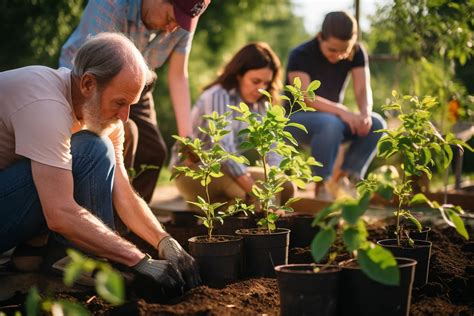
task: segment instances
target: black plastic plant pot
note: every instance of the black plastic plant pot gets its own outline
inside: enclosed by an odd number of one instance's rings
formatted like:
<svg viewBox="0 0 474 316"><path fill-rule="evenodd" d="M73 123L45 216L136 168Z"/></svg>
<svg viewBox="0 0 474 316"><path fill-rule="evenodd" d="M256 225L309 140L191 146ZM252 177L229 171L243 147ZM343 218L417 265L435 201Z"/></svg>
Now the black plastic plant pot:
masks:
<svg viewBox="0 0 474 316"><path fill-rule="evenodd" d="M210 242L207 236L197 236L189 239L189 247L190 253L198 263L200 274L203 284L217 288L221 288L239 279L241 275L242 265L242 258L243 240L241 236L215 235Z"/></svg>
<svg viewBox="0 0 474 316"><path fill-rule="evenodd" d="M257 227L256 222L256 218L253 214L249 216L229 216L224 219L225 223L223 224L217 223L215 227L215 233L221 235L235 235L235 231L239 229L255 228Z"/></svg>
<svg viewBox="0 0 474 316"><path fill-rule="evenodd" d="M293 264L289 265L282 265L275 267L276 274L280 298L280 316L287 316L318 315L326 316L337 315L338 309L339 279L341 268L334 266L327 266L315 264ZM320 268L319 272L313 271L316 267Z"/></svg>
<svg viewBox="0 0 474 316"><path fill-rule="evenodd" d="M398 246L396 239L386 239L376 242L381 246L391 251L395 257L400 257L409 258L417 261L416 271L415 275L414 286L418 287L422 286L426 284L428 280L430 259L431 251L431 247L432 243L428 241L422 240L414 240L414 247L406 246Z"/></svg>
<svg viewBox="0 0 474 316"><path fill-rule="evenodd" d="M415 240L419 240L428 241L429 232L431 231L431 227L423 227L421 231L421 232L415 229L416 230L410 230L409 233L410 238L414 239Z"/></svg>
<svg viewBox="0 0 474 316"><path fill-rule="evenodd" d="M308 247L311 243L315 235L318 233L319 229L318 227L312 227L311 225L314 220L314 216L307 214L295 214L288 217L290 224L289 230L291 230L290 237L290 248L299 247Z"/></svg>
<svg viewBox="0 0 474 316"><path fill-rule="evenodd" d="M274 231L270 233L265 229L256 229L241 229L236 231L236 234L243 237L244 241L244 275L248 277L276 277L274 267L280 265L288 264L289 237L290 229L278 228Z"/></svg>
<svg viewBox="0 0 474 316"><path fill-rule="evenodd" d="M400 275L400 284L396 286L385 285L369 278L359 267L357 263L354 259L347 260L340 263L341 268L339 297L340 315L347 316L345 315L384 316L390 316L409 315L412 289L415 272L416 261L408 258L396 258L399 267Z"/></svg>

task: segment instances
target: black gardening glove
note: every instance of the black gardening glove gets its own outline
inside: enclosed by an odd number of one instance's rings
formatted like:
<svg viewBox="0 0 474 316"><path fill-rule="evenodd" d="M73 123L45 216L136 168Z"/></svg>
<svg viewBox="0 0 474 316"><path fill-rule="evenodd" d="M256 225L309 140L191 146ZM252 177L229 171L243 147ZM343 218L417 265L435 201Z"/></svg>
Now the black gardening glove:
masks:
<svg viewBox="0 0 474 316"><path fill-rule="evenodd" d="M170 236L165 236L167 237L162 238L158 245L158 249L159 257L167 260L171 262L181 273L186 283L186 288L192 288L198 286L201 282L198 266L193 257L190 256L180 245L177 241Z"/></svg>
<svg viewBox="0 0 474 316"><path fill-rule="evenodd" d="M160 286L175 293L182 293L185 283L180 273L170 261L166 260L158 260L152 259L147 253L146 256L138 263L134 266L132 268L141 275L147 278L152 280Z"/></svg>

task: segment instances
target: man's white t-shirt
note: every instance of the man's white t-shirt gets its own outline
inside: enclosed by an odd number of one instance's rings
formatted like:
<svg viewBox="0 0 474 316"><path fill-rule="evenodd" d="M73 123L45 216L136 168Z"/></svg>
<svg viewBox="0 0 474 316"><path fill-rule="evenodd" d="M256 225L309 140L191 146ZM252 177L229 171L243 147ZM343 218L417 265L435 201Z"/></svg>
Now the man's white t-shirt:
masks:
<svg viewBox="0 0 474 316"><path fill-rule="evenodd" d="M71 83L70 70L65 68L54 69L42 66L30 66L0 73L0 171L24 157L47 165L72 170L72 158L70 148L72 134L83 129L81 122L77 120L73 110L71 96ZM117 165L123 164L123 151L124 133L123 124L119 123L111 130L108 136L113 143Z"/></svg>

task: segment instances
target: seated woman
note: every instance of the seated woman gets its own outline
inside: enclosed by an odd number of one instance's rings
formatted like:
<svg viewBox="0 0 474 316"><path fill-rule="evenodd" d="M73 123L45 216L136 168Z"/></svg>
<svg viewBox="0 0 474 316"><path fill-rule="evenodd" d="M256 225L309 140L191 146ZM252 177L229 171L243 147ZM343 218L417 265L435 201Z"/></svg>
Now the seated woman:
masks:
<svg viewBox="0 0 474 316"><path fill-rule="evenodd" d="M221 115L231 110L226 105L237 105L241 102L246 103L252 111L263 114L265 110L265 103L266 99L258 90L263 89L268 91L274 99L278 99L278 93L281 86L281 64L279 59L267 43L260 42L247 44L237 52L225 67L223 73L213 82L204 88L204 92L200 96L192 110L192 121L194 137L198 137L205 142L206 135L202 134L198 129L199 125L205 127L207 123L202 119L203 115L210 114L215 111ZM219 178L214 178L209 187L210 198L214 202L224 202L239 198L246 200L251 200L251 191L255 180L263 179L263 169L256 167L248 167L231 160L226 160L223 164L221 169L225 175ZM236 114L233 110L229 117L230 122L230 132L222 139L221 144L226 151L233 153L242 153L238 146L245 140L245 136L239 136L238 132L246 127L245 123L233 119ZM199 181L181 175L176 178L176 186L185 200L194 202L198 196L205 196L205 192ZM292 183L287 183L278 199L283 203L293 196L294 190ZM277 165L282 160L275 154L267 161L271 165ZM170 166L176 165L178 160L176 150L173 150Z"/></svg>
<svg viewBox="0 0 474 316"><path fill-rule="evenodd" d="M358 27L355 18L346 12L339 11L327 14L324 20L321 32L314 38L293 49L289 56L287 68L287 82L293 82L295 77L299 77L303 88L307 87L312 80L321 80L321 86L316 92L317 96L315 101L305 100L307 105L316 109L316 112L297 112L291 118L292 122L304 125L309 133L293 128L289 129L298 143L311 146L311 153L324 167L313 167L313 174L322 177L324 181L319 183L316 188L316 197L323 199L331 199L349 195L355 197L355 188L353 184L363 178L369 165L376 154L376 145L382 134L373 132L386 126L384 119L377 113L372 112L372 92L370 84L370 75L367 53L361 44L357 42ZM351 111L344 103L344 93L350 76L351 74L358 111ZM332 175L333 168L341 143L352 142L345 154L340 171L336 174Z"/></svg>

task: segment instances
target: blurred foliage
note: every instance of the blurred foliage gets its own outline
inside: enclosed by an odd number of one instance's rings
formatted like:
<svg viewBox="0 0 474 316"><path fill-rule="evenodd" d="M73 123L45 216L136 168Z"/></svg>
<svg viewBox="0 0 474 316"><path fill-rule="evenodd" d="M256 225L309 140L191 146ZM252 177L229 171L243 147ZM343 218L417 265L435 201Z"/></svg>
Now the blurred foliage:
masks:
<svg viewBox="0 0 474 316"><path fill-rule="evenodd" d="M63 44L78 23L86 0L80 0L61 1L53 0L6 0L0 2L0 19L2 22L2 49L0 52L0 71L36 64L40 64L53 67L57 67L60 50Z"/></svg>
<svg viewBox="0 0 474 316"><path fill-rule="evenodd" d="M372 19L371 33L367 35L367 40L371 54L389 54L398 56L399 61L379 63L371 63L373 81L378 83L374 90L374 98L377 102L386 103L385 98L390 95L390 90L395 89L410 94L428 94L438 97L439 105L434 111L433 119L442 131L447 131L455 122L455 118L465 119L473 115L472 102L465 85L456 75L456 62L459 69L464 69L465 74L470 72L462 65L473 63L468 60L473 56L474 32L474 20L472 16L474 9L474 1L458 0L454 1L442 0L395 0L391 4L380 7ZM453 116L450 112L450 104L451 100L456 100L459 104ZM465 76L462 78L467 82L473 81Z"/></svg>
<svg viewBox="0 0 474 316"><path fill-rule="evenodd" d="M419 60L424 57L437 56L444 57L451 60L458 60L461 64L465 64L466 60L473 55L473 24L474 0L396 0L392 3L379 9L372 22L372 27L384 38L384 42L390 45L393 53L399 54L404 59Z"/></svg>
<svg viewBox="0 0 474 316"><path fill-rule="evenodd" d="M378 8L377 12L371 17L371 32L363 35L371 55L390 55L398 58L389 61L371 62L371 69L375 108L388 102L391 90L395 89L407 94L436 96L440 104L432 111L433 122L445 134L457 121L472 121L474 116L473 95L474 69L473 65L474 21L472 13L474 9L474 1L470 0L395 0L389 4ZM467 154L464 158L464 166L470 166L473 161Z"/></svg>

